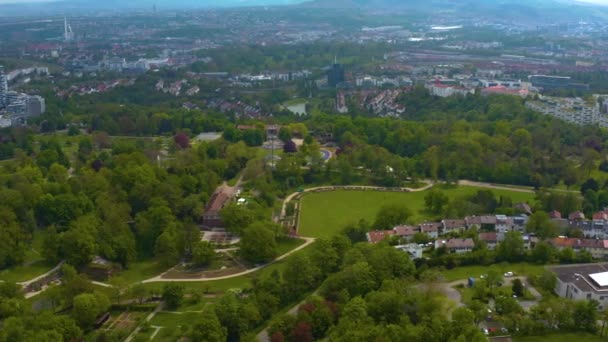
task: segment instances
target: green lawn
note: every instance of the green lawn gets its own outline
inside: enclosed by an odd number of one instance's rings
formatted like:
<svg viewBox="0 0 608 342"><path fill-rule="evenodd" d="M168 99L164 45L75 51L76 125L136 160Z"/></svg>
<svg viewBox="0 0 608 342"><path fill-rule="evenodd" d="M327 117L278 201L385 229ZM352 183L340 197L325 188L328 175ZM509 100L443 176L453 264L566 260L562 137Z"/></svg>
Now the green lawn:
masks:
<svg viewBox="0 0 608 342"><path fill-rule="evenodd" d="M129 268L117 274L119 276L126 280L128 284L139 282L154 277L167 270L167 268L160 265L157 261L152 259L152 260L139 261L129 264Z"/></svg>
<svg viewBox="0 0 608 342"><path fill-rule="evenodd" d="M569 342L573 341L582 342L595 342L606 341L598 336L586 333L564 333L562 334L554 334L542 336L526 337L514 337L512 341L519 342L548 342L546 341L555 342Z"/></svg>
<svg viewBox="0 0 608 342"><path fill-rule="evenodd" d="M0 280L11 282L21 282L33 279L47 272L57 265L50 265L42 260L40 260L26 266L19 266L4 270L0 271Z"/></svg>
<svg viewBox="0 0 608 342"><path fill-rule="evenodd" d="M376 213L383 205L395 203L403 204L410 208L414 215L414 221L420 222L428 218L422 212L424 208L424 198L427 192L412 192L408 193L396 192L356 191L337 190L339 191L306 194L301 200L301 215L299 232L302 236L319 237L330 237L348 224L364 219L370 222L374 221ZM496 197L502 195L511 197L514 203L532 201L535 194L503 190L492 190ZM474 193L482 188L463 186L441 190L451 199Z"/></svg>
<svg viewBox="0 0 608 342"><path fill-rule="evenodd" d="M279 256L283 255L292 250L305 243L305 240L301 239L285 238L277 241L277 255Z"/></svg>
<svg viewBox="0 0 608 342"><path fill-rule="evenodd" d="M495 270L502 274L509 271L513 272L517 275L527 276L540 275L544 272L544 266L525 263L512 264L502 263L488 266L467 266L457 267L453 269L443 271L442 274L446 281L466 280L470 277L478 277L483 274L487 274L491 270Z"/></svg>
<svg viewBox="0 0 608 342"><path fill-rule="evenodd" d="M261 278L270 276L275 271L282 272L286 265L286 263L293 255L292 255L278 262L276 262L258 271L242 276L220 280L209 281L205 282L179 282L188 290L206 290L212 293L222 293L230 289L240 289L249 288L251 285L251 280L257 277ZM163 282L156 282L154 283L148 283L144 285L149 288L161 289L167 283ZM303 253L307 253L312 249L308 246L302 250L297 252L296 254Z"/></svg>

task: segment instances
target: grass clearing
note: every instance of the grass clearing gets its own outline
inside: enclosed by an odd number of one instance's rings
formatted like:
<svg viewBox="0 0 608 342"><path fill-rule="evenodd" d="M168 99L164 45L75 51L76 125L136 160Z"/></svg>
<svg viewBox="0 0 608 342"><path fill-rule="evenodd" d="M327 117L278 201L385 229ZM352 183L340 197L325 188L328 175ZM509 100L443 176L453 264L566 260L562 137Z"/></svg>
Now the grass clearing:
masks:
<svg viewBox="0 0 608 342"><path fill-rule="evenodd" d="M301 239L288 238L285 238L277 240L277 255L279 256L283 255L296 248L305 243L305 240Z"/></svg>
<svg viewBox="0 0 608 342"><path fill-rule="evenodd" d="M519 342L544 342L548 341L555 342L568 342L572 341L583 342L596 342L605 341L599 336L586 333L561 333L559 334L551 334L543 336L519 337L514 337L512 341Z"/></svg>
<svg viewBox="0 0 608 342"><path fill-rule="evenodd" d="M290 255L290 256L280 261L274 263L258 271L245 275L232 278L202 282L179 282L179 284L184 286L187 292L194 290L220 294L231 289L245 289L251 287L251 280L255 278L262 278L270 276L275 271L282 272L286 266L286 262L294 255ZM156 289L158 294L164 285L168 284L168 282L155 282L153 283L146 283L145 286L149 289ZM294 254L305 253L309 253L311 249L309 245L307 247Z"/></svg>
<svg viewBox="0 0 608 342"><path fill-rule="evenodd" d="M316 193L307 193L301 200L301 215L299 232L302 236L319 237L331 237L348 224L364 219L373 224L376 214L383 205L392 204L405 204L412 212L414 222L421 222L429 218L423 213L424 201L427 191L419 192L393 192L337 190L328 192ZM503 190L491 190L497 196L509 196L515 203L532 201L535 195L531 193ZM474 194L477 190L488 190L480 187L461 186L441 190L451 199L466 195Z"/></svg>
<svg viewBox="0 0 608 342"><path fill-rule="evenodd" d="M52 265L43 260L39 260L27 265L18 266L8 269L0 271L0 280L8 282L22 282L30 280L39 276L47 272L57 265Z"/></svg>
<svg viewBox="0 0 608 342"><path fill-rule="evenodd" d="M448 270L443 271L442 274L445 280L449 282L459 280L465 280L471 277L478 277L481 275L486 274L491 270L495 270L502 274L509 271L513 272L518 276L528 276L541 275L545 269L545 265L537 265L525 263L510 264L506 263L501 263L499 264L495 264L488 266L463 266Z"/></svg>
<svg viewBox="0 0 608 342"><path fill-rule="evenodd" d="M31 245L31 247L27 249L25 256L24 262L22 265L3 270L0 270L0 280L11 282L21 282L30 280L39 276L49 271L57 265L53 264L50 264L44 260L39 251L42 249L43 235L41 231L36 230L33 235Z"/></svg>
<svg viewBox="0 0 608 342"><path fill-rule="evenodd" d="M152 260L139 261L129 264L129 268L124 270L117 275L124 279L125 279L128 284L135 283L154 277L167 270L167 268L163 266L157 261L152 259Z"/></svg>

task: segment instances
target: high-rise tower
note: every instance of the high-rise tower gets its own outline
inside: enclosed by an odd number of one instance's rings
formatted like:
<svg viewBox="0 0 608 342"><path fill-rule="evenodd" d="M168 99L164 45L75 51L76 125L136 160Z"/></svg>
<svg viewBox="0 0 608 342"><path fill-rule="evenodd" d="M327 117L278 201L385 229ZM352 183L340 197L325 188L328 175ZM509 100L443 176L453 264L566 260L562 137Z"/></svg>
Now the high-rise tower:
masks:
<svg viewBox="0 0 608 342"><path fill-rule="evenodd" d="M74 40L74 33L72 29L71 25L69 25L67 21L67 17L64 17L64 41L66 42L70 42Z"/></svg>
<svg viewBox="0 0 608 342"><path fill-rule="evenodd" d="M8 106L7 99L8 87L7 80L6 76L4 72L4 67L0 65L0 109L6 108L7 104Z"/></svg>
<svg viewBox="0 0 608 342"><path fill-rule="evenodd" d="M341 83L345 82L345 71L343 65L339 64L337 60L337 56L336 58L335 56L334 63L327 73L328 85L331 87L335 87L339 85Z"/></svg>

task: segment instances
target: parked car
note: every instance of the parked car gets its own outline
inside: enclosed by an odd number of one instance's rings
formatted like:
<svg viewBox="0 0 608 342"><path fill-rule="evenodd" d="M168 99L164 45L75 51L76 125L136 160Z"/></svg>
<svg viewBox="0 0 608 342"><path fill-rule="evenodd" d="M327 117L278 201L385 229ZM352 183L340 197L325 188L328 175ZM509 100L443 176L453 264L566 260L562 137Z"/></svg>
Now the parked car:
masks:
<svg viewBox="0 0 608 342"><path fill-rule="evenodd" d="M504 277L513 277L514 275L514 273L510 271L505 273L504 272Z"/></svg>

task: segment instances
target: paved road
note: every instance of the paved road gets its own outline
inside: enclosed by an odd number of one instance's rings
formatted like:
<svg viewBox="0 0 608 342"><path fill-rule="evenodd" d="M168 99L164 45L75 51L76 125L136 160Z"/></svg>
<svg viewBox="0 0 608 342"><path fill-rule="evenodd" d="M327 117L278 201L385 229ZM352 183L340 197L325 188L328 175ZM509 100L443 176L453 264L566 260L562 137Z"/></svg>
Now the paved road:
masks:
<svg viewBox="0 0 608 342"><path fill-rule="evenodd" d="M466 286L468 282L467 280L458 280L453 282L445 283L441 283L439 287L440 291L449 299L455 302L459 307L465 305L462 302L462 297L459 291L455 287L461 284ZM533 287L529 284L526 277L520 276L510 277L504 278L504 285L507 286L512 285L512 283L515 279L519 279L526 287L535 298L535 300L527 301L519 301L519 303L525 310L529 310L532 306L536 305L538 301L541 297L541 294Z"/></svg>

